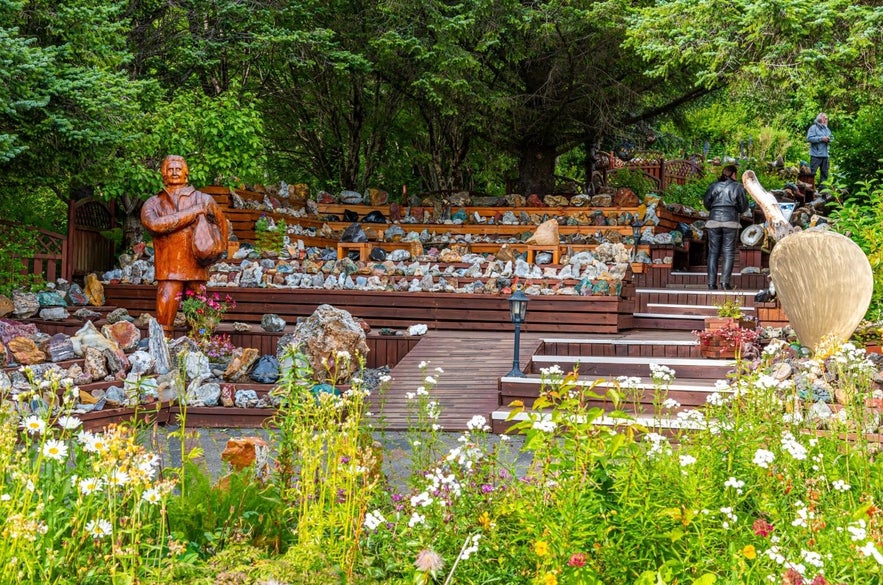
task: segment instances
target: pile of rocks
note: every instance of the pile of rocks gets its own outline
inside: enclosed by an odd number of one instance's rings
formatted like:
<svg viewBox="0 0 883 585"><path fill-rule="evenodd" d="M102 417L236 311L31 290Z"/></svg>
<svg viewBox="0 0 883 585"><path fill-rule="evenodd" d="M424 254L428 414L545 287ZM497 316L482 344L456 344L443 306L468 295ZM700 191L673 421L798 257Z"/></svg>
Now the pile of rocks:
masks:
<svg viewBox="0 0 883 585"><path fill-rule="evenodd" d="M55 391L76 390L65 398L76 415L110 408L131 407L159 402L185 401L188 405L211 406L223 402L225 406L273 407L270 398L259 398L257 390L235 386L249 383L264 384L275 382L280 375L276 356L260 356L254 348L237 348L230 359L222 363L212 363L193 340L183 337L168 343L155 319L148 317L148 337L143 339L132 318L103 325L100 332L90 320L73 335L58 333L51 336L38 330L34 324L5 319L0 320L0 392L15 403L17 394L30 394L36 389ZM57 404L48 395L38 397L45 404Z"/></svg>
<svg viewBox="0 0 883 585"><path fill-rule="evenodd" d="M405 250L393 250L383 262L361 262L346 258L338 259L334 250L312 248L302 251L295 247L290 247L274 258L263 257L247 245L242 246L231 261L219 262L212 267L208 286L219 287L229 286L422 292L438 292L496 294L509 292L514 279L539 282L528 286L527 294L539 295L558 294L580 295L599 294L618 294L623 279L629 266L630 250L619 244L602 246L595 253L583 252L572 255L562 267L545 266L526 262L520 258L504 261L478 254L461 254L448 250L447 260L457 259L443 267L436 261L410 261L410 254ZM610 258L610 263L598 258ZM429 253L428 258L439 258Z"/></svg>
<svg viewBox="0 0 883 585"><path fill-rule="evenodd" d="M184 336L168 343L155 319L145 315L148 334L143 340L134 319L118 309L119 321L103 325L100 332L90 320L73 335L58 333L51 335L39 331L35 324L0 318L0 396L22 412L65 406L65 411L77 416L112 408L133 408L138 406L175 403L198 407L277 408L281 398L270 392L267 386L275 384L292 366L292 347L298 347L313 380L319 383L346 384L359 367L356 359L341 362L340 355L366 355L368 351L363 328L349 313L323 304L291 332L279 340L276 355L260 355L255 348L235 348L227 359L211 361L194 340ZM329 363L337 366L331 375L323 369Z"/></svg>

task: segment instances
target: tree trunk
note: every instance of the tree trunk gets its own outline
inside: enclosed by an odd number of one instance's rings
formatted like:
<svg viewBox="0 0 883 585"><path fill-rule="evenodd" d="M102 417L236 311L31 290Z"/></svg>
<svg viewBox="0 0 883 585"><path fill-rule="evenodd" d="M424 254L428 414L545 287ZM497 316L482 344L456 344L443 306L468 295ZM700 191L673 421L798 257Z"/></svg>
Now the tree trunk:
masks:
<svg viewBox="0 0 883 585"><path fill-rule="evenodd" d="M122 228L123 232L122 245L123 250L131 250L136 243L143 241L144 233L144 229L141 223L140 212L144 200L129 195L125 195L118 201L125 215Z"/></svg>
<svg viewBox="0 0 883 585"><path fill-rule="evenodd" d="M593 182L597 160L596 156L600 145L600 138L593 135L586 139L584 143L585 153L584 169L585 173L584 189L586 193L595 194L594 181Z"/></svg>
<svg viewBox="0 0 883 585"><path fill-rule="evenodd" d="M531 143L523 147L520 152L518 188L520 194L525 195L536 194L541 196L554 193L555 179L556 149L552 146L542 145Z"/></svg>

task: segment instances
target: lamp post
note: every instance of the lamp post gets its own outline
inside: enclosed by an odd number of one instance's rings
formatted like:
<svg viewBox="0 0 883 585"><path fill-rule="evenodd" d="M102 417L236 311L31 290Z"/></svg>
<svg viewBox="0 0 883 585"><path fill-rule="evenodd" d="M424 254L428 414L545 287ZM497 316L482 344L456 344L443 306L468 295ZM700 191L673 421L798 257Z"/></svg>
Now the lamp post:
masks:
<svg viewBox="0 0 883 585"><path fill-rule="evenodd" d="M632 261L635 261L636 258L641 237L641 230L643 226L643 222L636 217L632 224L633 235L634 245L632 257Z"/></svg>
<svg viewBox="0 0 883 585"><path fill-rule="evenodd" d="M518 287L508 299L510 314L510 318L515 327L514 332L514 353L512 370L506 375L509 377L526 377L520 368L519 361L520 339L520 332L521 324L525 321L527 306L529 299Z"/></svg>

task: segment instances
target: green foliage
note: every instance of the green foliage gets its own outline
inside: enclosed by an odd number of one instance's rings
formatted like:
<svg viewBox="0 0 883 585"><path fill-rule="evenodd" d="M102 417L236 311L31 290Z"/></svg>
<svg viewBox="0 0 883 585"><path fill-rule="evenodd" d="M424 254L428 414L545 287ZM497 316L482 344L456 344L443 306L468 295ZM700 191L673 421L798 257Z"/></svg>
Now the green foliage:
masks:
<svg viewBox="0 0 883 585"><path fill-rule="evenodd" d="M864 180L874 177L876 172L883 164L883 152L880 147L883 142L883 108L877 105L862 107L853 118L839 125L831 152L833 162L849 187L856 186Z"/></svg>
<svg viewBox="0 0 883 585"><path fill-rule="evenodd" d="M743 315L740 305L733 299L729 299L717 306L717 313L718 317L741 319Z"/></svg>
<svg viewBox="0 0 883 585"><path fill-rule="evenodd" d="M262 215L255 223L255 248L258 252L265 251L273 251L277 252L281 251L284 245L284 239L287 234L287 225L284 219L280 219L270 230L268 219Z"/></svg>
<svg viewBox="0 0 883 585"><path fill-rule="evenodd" d="M285 520L291 523L295 540L285 558L297 567L321 572L323 568L332 567L344 574L350 583L360 554L358 548L367 504L380 486L380 459L365 428L365 416L368 394L359 378L350 377L364 368L364 362L360 357L356 363L346 351L323 359L327 371L315 373L307 356L291 345L283 358L290 366L274 393L281 401L274 421L277 427L278 453L275 480L279 486ZM348 382L350 388L342 394L336 387Z"/></svg>
<svg viewBox="0 0 883 585"><path fill-rule="evenodd" d="M0 294L10 296L15 289L24 289L29 290L42 284L42 278L38 275L30 274L22 259L32 257L36 249L36 234L33 229L25 225L0 222Z"/></svg>
<svg viewBox="0 0 883 585"><path fill-rule="evenodd" d="M0 580L4 583L111 583L124 574L131 584L148 568L162 563L167 532L162 510L171 490L171 483L157 479L158 459L136 442L134 431L126 425L113 427L102 433L78 432L81 421L70 411L80 395L69 379L65 385L55 376L38 377L30 368L23 368L31 388L4 391L3 400L14 402L19 406L0 410L0 493L0 516L5 526L0 551Z"/></svg>
<svg viewBox="0 0 883 585"><path fill-rule="evenodd" d="M667 203L678 203L692 208L696 210L700 210L704 209L703 198L710 184L709 179L704 177L689 179L684 185L680 185L673 183L668 185L663 195L663 200Z"/></svg>
<svg viewBox="0 0 883 585"><path fill-rule="evenodd" d="M32 186L17 186L5 188L0 185L0 218L10 221L14 221L60 233L66 233L68 208L67 203L58 197L57 193L46 187Z"/></svg>
<svg viewBox="0 0 883 585"><path fill-rule="evenodd" d="M650 73L655 77L666 78L678 67L686 67L694 71L698 82L707 87L717 87L723 84L739 84L746 95L758 97L757 88L763 88L769 104L803 105L797 117L805 119L815 115L826 104L838 103L853 105L880 93L883 86L881 79L879 11L873 3L846 4L840 0L822 0L810 3L799 0L786 0L774 3L739 0L731 2L675 0L670 2L651 3L636 11L629 31L627 44L647 60Z"/></svg>
<svg viewBox="0 0 883 585"><path fill-rule="evenodd" d="M632 189L641 201L649 193L655 191L657 186L655 182L642 171L638 169L627 168L623 168L615 171L608 175L608 185L613 188L617 188L626 187Z"/></svg>
<svg viewBox="0 0 883 585"><path fill-rule="evenodd" d="M205 560L238 543L250 542L267 552L280 553L287 549L291 539L291 532L281 512L282 506L276 484L265 484L256 477L253 468L231 472L217 484L209 474L192 462L187 462L181 471L188 479L186 491L169 502L168 512L171 535L182 549L181 554L195 553L199 558Z"/></svg>
<svg viewBox="0 0 883 585"><path fill-rule="evenodd" d="M123 68L129 57L125 46L128 23L123 13L123 4L114 0L82 1L77 0L57 7L51 3L29 2L27 10L9 11L1 37L11 42L20 42L23 49L12 61L26 70L20 75L13 66L8 93L0 95L0 133L14 140L14 149L3 166L3 184L31 189L35 185L47 185L63 195L80 186L99 184L111 166L107 164L135 135L134 127L140 118L142 92L153 85L149 81L131 78Z"/></svg>
<svg viewBox="0 0 883 585"><path fill-rule="evenodd" d="M878 177L858 182L854 191L831 214L834 228L839 232L849 237L859 245L868 257L874 277L874 289L871 304L866 315L866 319L875 320L883 319L883 232L879 229L883 220L883 171L878 171Z"/></svg>

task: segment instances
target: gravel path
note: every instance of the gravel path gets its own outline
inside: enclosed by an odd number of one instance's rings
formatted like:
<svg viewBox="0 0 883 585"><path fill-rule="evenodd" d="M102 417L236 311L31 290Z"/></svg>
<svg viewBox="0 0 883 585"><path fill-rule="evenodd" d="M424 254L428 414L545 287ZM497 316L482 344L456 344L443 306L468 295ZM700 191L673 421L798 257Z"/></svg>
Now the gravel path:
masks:
<svg viewBox="0 0 883 585"><path fill-rule="evenodd" d="M251 428L201 428L188 431L188 436L184 443L184 447L188 452L195 448L200 448L202 452L200 462L216 480L229 471L229 465L220 458L226 446L227 440L231 438L255 436L262 438L271 445L271 458L274 442L273 431ZM404 486L411 469L411 449L407 432L375 432L372 436L384 446L383 470L391 484L395 486ZM162 457L163 467L179 467L181 463L181 438L173 434L180 428L174 424L157 428L154 434L146 439L151 449ZM506 462L522 474L526 471L530 458L520 452L523 442L523 436L513 436L510 440L510 460ZM459 445L460 433L441 433L441 439L446 449L451 449ZM500 441L499 435L489 435L491 445Z"/></svg>

